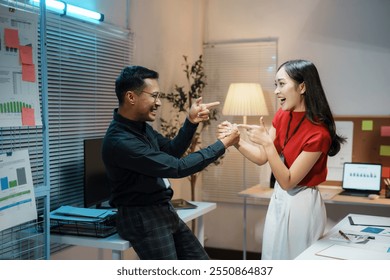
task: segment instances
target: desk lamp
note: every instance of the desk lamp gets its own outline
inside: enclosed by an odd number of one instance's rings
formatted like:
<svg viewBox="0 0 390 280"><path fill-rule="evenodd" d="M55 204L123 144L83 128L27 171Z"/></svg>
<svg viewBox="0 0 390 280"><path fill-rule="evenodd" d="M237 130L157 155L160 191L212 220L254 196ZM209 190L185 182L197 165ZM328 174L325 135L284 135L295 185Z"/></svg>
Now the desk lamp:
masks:
<svg viewBox="0 0 390 280"><path fill-rule="evenodd" d="M239 116L243 116L243 124L247 124L247 116L268 115L269 113L265 101L264 94L262 90L261 85L257 83L231 83L229 88L222 112L224 115Z"/></svg>
<svg viewBox="0 0 390 280"><path fill-rule="evenodd" d="M243 116L243 124L247 124L247 116L253 116L268 115L269 113L265 101L264 94L262 90L261 85L257 83L231 83L229 88L222 112L223 115L239 116ZM243 155L243 190L247 189L246 188L246 159ZM246 235L244 238L244 254L243 259L246 260ZM246 219L246 214L244 211L244 222ZM246 232L246 229L243 230Z"/></svg>

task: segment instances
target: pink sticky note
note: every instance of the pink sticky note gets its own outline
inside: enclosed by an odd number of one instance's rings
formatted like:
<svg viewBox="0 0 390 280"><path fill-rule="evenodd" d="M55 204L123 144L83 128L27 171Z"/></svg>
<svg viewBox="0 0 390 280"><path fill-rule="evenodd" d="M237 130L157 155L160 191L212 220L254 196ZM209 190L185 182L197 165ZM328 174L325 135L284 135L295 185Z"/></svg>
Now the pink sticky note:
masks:
<svg viewBox="0 0 390 280"><path fill-rule="evenodd" d="M19 42L18 31L17 29L13 29L5 28L4 31L4 35L5 43L6 47L13 48L19 48Z"/></svg>
<svg viewBox="0 0 390 280"><path fill-rule="evenodd" d="M24 81L31 82L35 82L36 80L35 69L34 64L22 64L22 80Z"/></svg>
<svg viewBox="0 0 390 280"><path fill-rule="evenodd" d="M22 110L22 125L25 126L35 126L35 121L34 110L33 108L29 108L23 107Z"/></svg>
<svg viewBox="0 0 390 280"><path fill-rule="evenodd" d="M379 134L383 137L390 137L390 126L381 126L381 134Z"/></svg>
<svg viewBox="0 0 390 280"><path fill-rule="evenodd" d="M32 53L32 47L30 46L20 46L19 49L20 58L21 64L29 64L29 65L33 64Z"/></svg>
<svg viewBox="0 0 390 280"><path fill-rule="evenodd" d="M382 177L385 178L390 178L390 167L382 167Z"/></svg>

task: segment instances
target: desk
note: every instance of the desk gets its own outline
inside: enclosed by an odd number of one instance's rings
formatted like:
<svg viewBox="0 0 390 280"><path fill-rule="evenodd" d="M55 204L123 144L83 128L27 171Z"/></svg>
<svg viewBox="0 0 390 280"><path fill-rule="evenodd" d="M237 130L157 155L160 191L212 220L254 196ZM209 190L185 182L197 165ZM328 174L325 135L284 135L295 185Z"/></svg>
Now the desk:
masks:
<svg viewBox="0 0 390 280"><path fill-rule="evenodd" d="M325 204L354 205L360 205L382 207L390 207L390 199L384 198L382 195L379 199L371 200L367 197L363 197L349 196L337 195L342 191L341 187L337 186L330 186L323 185L319 186L320 192ZM263 205L268 205L270 199L273 192L273 189L266 186L262 186L258 184L238 193L238 195L244 199L243 214L243 259L246 260L247 228L247 221L246 217L247 213L247 198L254 198L259 201Z"/></svg>
<svg viewBox="0 0 390 280"><path fill-rule="evenodd" d="M386 260L390 260L390 217L383 217L367 215L349 214L337 224L322 238L313 244L296 258L299 260L314 260L347 259L354 260L363 259L368 260L372 259ZM353 243L341 240L333 240L336 235L337 237L339 229L346 233L350 232L357 233L374 237L376 239L369 239L363 243ZM371 225L375 228L380 228L384 230L379 233L371 233L361 232L368 226L351 225L349 221L348 217L352 217L354 224L362 223L367 225ZM377 225L385 225L388 227L381 227Z"/></svg>
<svg viewBox="0 0 390 280"><path fill-rule="evenodd" d="M121 253L131 247L131 245L129 241L122 239L117 233L112 235L105 238L101 238L85 236L51 234L51 242L56 243L71 245L83 246L104 249L108 249L112 250L112 259L121 259L122 254ZM186 223L194 219L198 219L198 224L197 229L195 234L201 243L202 245L204 241L204 226L203 215L215 209L216 209L216 203L202 202L191 202L199 207L192 209L186 209L176 210L181 219Z"/></svg>

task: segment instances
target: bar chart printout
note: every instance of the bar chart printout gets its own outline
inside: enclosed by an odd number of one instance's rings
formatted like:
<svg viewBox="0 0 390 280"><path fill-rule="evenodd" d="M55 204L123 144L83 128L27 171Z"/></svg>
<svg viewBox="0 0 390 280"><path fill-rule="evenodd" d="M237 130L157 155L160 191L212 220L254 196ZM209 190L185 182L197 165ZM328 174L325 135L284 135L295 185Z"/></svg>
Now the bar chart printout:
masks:
<svg viewBox="0 0 390 280"><path fill-rule="evenodd" d="M37 214L32 176L28 150L21 150L8 153L0 154L0 231L10 228L29 221L37 219Z"/></svg>
<svg viewBox="0 0 390 280"><path fill-rule="evenodd" d="M40 96L38 74L38 15L17 9L10 9L7 7L0 6L0 87L1 91L0 98L0 127L34 126L38 126L42 125Z"/></svg>

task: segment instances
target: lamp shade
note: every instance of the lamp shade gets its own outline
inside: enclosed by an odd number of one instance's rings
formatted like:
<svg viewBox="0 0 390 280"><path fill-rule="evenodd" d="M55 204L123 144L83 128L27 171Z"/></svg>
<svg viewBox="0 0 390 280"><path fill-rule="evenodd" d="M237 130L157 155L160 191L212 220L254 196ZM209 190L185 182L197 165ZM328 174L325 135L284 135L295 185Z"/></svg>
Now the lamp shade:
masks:
<svg viewBox="0 0 390 280"><path fill-rule="evenodd" d="M228 93L223 107L222 114L226 115L241 116L245 116L268 115L269 113L265 101L264 95L260 84L256 83L232 83L229 87Z"/></svg>

